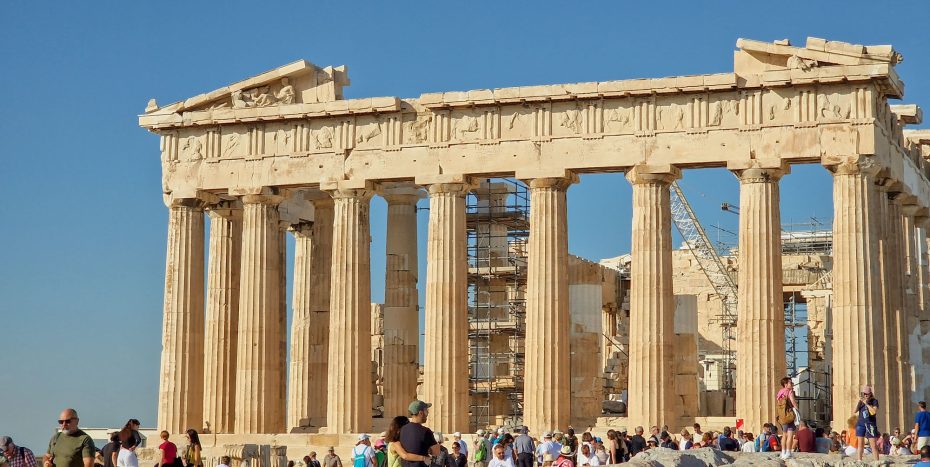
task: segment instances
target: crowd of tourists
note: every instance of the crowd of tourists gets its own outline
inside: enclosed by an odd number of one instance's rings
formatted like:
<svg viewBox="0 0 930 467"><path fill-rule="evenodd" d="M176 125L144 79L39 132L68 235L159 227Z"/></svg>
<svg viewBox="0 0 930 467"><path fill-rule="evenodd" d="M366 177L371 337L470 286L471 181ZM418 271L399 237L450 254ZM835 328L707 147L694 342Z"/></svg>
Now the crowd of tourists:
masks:
<svg viewBox="0 0 930 467"><path fill-rule="evenodd" d="M629 434L626 429L609 430L604 439L586 431L579 434L570 426L564 431L547 431L535 436L525 427L517 427L513 433L502 427L489 431L479 429L468 443L459 432L450 437L427 428L430 404L417 400L408 405L408 415L392 418L388 429L374 440L367 434L360 435L351 453L351 467L591 467L627 462L641 452L661 448L681 451L704 448L736 452L779 452L783 460L792 457L794 452L811 453L838 453L862 460L864 455L879 456L921 455L917 466L930 466L930 413L923 401L918 404L913 429L904 432L899 428L882 434L876 422L879 403L870 386L863 386L853 415L847 420L847 428L839 432L808 425L799 414L791 378L784 378L776 395L776 423L765 423L758 434L725 426L721 431L704 431L698 422L674 435L667 427L650 426L648 435L640 425ZM142 444L138 420L130 418L122 429L110 433L109 442L98 450L90 436L79 428L79 417L74 409L65 409L58 418L60 429L50 440L41 467L139 467L136 451ZM155 467L203 467L202 448L197 431L190 429L186 432L186 444L182 450L169 439L169 432L161 431ZM39 467L33 450L15 444L9 436L0 438L0 467ZM302 459L305 467L346 467L332 446L321 462L314 451ZM230 467L230 459L224 455L215 467Z"/></svg>

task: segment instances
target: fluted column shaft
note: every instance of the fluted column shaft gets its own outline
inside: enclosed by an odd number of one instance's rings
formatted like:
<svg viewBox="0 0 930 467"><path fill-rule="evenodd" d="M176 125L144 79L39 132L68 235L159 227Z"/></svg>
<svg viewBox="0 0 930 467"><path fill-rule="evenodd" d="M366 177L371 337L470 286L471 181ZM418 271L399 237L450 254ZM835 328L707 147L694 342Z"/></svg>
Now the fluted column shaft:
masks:
<svg viewBox="0 0 930 467"><path fill-rule="evenodd" d="M669 186L681 173L674 169L668 173L652 173L647 169L636 167L626 174L633 187L633 205L631 266L629 380L629 422L631 426L674 425L677 419L674 383L674 361L672 347L675 339L674 326L675 305L672 284L673 273L672 268L671 213Z"/></svg>
<svg viewBox="0 0 930 467"><path fill-rule="evenodd" d="M569 329L571 324L569 317L567 201L567 190L573 180L566 178L540 178L529 181L530 203L526 305L526 363L524 383L524 423L535 433L568 426L570 422L571 400L569 396L571 378Z"/></svg>
<svg viewBox="0 0 930 467"><path fill-rule="evenodd" d="M206 333L204 341L205 359L204 421L213 433L234 433L237 348L240 284L240 269L242 230L242 208L228 203L209 209L210 224L206 321Z"/></svg>
<svg viewBox="0 0 930 467"><path fill-rule="evenodd" d="M294 268L292 302L293 311L291 327L290 354L288 381L287 427L291 429L300 426L301 419L309 419L309 386L320 383L310 369L310 358L311 310L310 303L312 294L310 280L313 256L316 251L312 236L312 223L306 222L291 227L295 239Z"/></svg>
<svg viewBox="0 0 930 467"><path fill-rule="evenodd" d="M891 198L897 194L880 191L879 198L881 221L881 236L879 240L882 296L882 311L881 328L883 332L881 345L885 377L875 390L878 395L884 395L885 403L880 406L878 419L884 427L898 422L901 405L899 396L901 380L898 364L900 349L897 334L898 317L901 313L903 295L902 286L904 258L901 254L900 243L901 232L900 217L897 206Z"/></svg>
<svg viewBox="0 0 930 467"><path fill-rule="evenodd" d="M284 431L283 400L281 396L281 383L284 366L279 364L280 337L284 330L281 326L280 314L282 310L280 287L281 275L281 234L277 205L283 199L279 196L267 195L246 195L241 199L244 204L241 261L241 271L237 360L235 420L234 426L236 434L279 433Z"/></svg>
<svg viewBox="0 0 930 467"><path fill-rule="evenodd" d="M780 386L780 381L786 374L786 362L779 195L779 180L785 172L781 169L750 168L738 172L740 183L740 199L738 259L738 310L736 350L738 357L736 380L736 417L744 419L744 426L753 431L760 431L764 423L775 420L776 410L773 394Z"/></svg>
<svg viewBox="0 0 930 467"><path fill-rule="evenodd" d="M884 378L881 342L883 338L882 333L881 273L878 242L881 218L879 210L880 200L874 177L878 169L867 159L860 161L847 161L831 168L833 172L834 221L833 228L833 388L832 397L834 420L841 420L853 414L861 386L867 383L880 388Z"/></svg>
<svg viewBox="0 0 930 467"><path fill-rule="evenodd" d="M434 184L429 187L430 207L428 230L426 290L426 308L423 398L433 404L430 421L434 430L446 433L467 431L470 423L469 412L468 361L467 276L465 201L468 185L460 183Z"/></svg>
<svg viewBox="0 0 930 467"><path fill-rule="evenodd" d="M371 193L365 189L336 190L331 193L334 200L334 222L332 244L331 290L330 301L330 326L327 403L327 429L329 433L360 433L370 430L372 413L370 275L370 235L369 206Z"/></svg>
<svg viewBox="0 0 930 467"><path fill-rule="evenodd" d="M198 428L203 427L203 391L204 273L204 214L201 201L194 199L179 199L173 201L170 207L169 214L161 362L157 428L174 433L180 433L191 427Z"/></svg>
<svg viewBox="0 0 930 467"><path fill-rule="evenodd" d="M417 285L418 275L417 252L417 228L416 205L420 195L411 188L385 191L384 197L388 204L386 251L386 266L383 327L384 331L383 365L384 413L391 415L405 414L409 403L416 398L418 370L418 354L419 326Z"/></svg>
<svg viewBox="0 0 930 467"><path fill-rule="evenodd" d="M913 383L910 353L910 334L914 328L919 326L919 322L912 318L914 311L918 308L917 301L918 294L916 288L917 263L914 253L916 243L915 238L914 214L918 206L897 204L898 220L900 231L898 238L900 258L904 261L899 264L898 273L901 278L899 289L901 296L901 306L896 317L895 335L898 347L896 362L899 380L899 392L895 396L899 400L897 416L897 421L894 426L899 426L903 429L907 427L912 418L913 404L917 401L912 401L912 389Z"/></svg>

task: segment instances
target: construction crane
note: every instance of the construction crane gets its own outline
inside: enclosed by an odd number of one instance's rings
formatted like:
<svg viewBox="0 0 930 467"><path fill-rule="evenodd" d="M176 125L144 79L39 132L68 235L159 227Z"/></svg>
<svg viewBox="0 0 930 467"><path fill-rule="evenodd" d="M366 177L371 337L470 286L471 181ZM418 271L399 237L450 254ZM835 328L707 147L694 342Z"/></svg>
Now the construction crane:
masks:
<svg viewBox="0 0 930 467"><path fill-rule="evenodd" d="M673 222L720 300L722 305L721 313L714 318L715 322L720 325L723 333L724 371L724 389L730 391L734 388L733 379L733 345L737 315L737 286L726 269L717 251L713 246L677 182L672 182L671 187L671 212Z"/></svg>

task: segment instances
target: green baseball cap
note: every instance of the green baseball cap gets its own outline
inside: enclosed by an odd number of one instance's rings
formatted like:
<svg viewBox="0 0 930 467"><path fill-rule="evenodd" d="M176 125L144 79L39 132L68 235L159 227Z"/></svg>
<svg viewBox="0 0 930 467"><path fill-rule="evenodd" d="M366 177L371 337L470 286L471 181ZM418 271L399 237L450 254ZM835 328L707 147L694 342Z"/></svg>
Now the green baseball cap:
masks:
<svg viewBox="0 0 930 467"><path fill-rule="evenodd" d="M417 414L417 413L430 407L433 405L419 400L415 400L409 404L408 408L408 412L413 415Z"/></svg>

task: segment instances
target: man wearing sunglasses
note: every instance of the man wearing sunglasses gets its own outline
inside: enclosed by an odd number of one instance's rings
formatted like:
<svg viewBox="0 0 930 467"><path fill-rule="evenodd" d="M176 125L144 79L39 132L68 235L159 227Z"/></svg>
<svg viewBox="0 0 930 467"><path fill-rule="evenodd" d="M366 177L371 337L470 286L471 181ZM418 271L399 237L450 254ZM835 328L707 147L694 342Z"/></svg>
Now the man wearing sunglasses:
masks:
<svg viewBox="0 0 930 467"><path fill-rule="evenodd" d="M43 467L94 467L95 447L91 437L78 428L79 417L74 409L69 408L62 411L58 421L61 431L53 436L49 443L48 451L44 457Z"/></svg>

